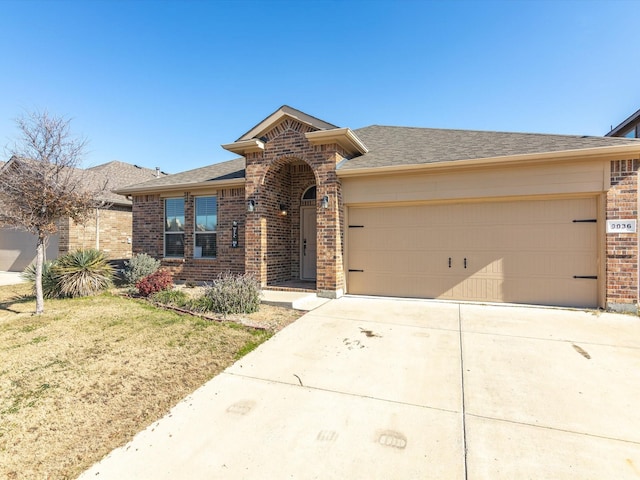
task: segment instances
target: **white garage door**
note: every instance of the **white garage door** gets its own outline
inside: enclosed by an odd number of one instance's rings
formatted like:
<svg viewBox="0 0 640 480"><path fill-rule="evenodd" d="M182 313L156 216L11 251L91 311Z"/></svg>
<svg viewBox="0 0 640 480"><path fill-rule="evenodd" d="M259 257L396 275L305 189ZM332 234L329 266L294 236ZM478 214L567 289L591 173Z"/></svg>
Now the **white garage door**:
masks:
<svg viewBox="0 0 640 480"><path fill-rule="evenodd" d="M595 198L572 199L377 207L350 207L348 219L348 266L347 289L348 293L393 296L589 307L597 307L597 203Z"/></svg>

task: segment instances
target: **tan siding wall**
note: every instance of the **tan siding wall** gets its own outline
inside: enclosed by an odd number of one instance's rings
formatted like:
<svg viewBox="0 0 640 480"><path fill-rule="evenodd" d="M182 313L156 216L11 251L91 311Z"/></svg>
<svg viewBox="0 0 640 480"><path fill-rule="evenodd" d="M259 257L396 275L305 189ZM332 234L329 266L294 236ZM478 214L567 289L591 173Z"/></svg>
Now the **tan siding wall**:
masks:
<svg viewBox="0 0 640 480"><path fill-rule="evenodd" d="M514 166L498 168L476 168L443 173L434 172L426 173L413 173L384 176L373 176L357 178L346 177L342 179L344 200L345 204L397 202L401 201L405 202L473 198L597 192L605 191L606 162L578 163L529 166Z"/></svg>

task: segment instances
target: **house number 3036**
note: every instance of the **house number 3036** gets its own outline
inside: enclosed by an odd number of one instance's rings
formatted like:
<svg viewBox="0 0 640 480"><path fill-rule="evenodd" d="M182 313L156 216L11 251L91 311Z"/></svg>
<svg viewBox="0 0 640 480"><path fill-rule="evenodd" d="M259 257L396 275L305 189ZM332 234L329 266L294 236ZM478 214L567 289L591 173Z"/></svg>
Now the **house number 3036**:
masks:
<svg viewBox="0 0 640 480"><path fill-rule="evenodd" d="M636 220L607 220L607 233L636 233Z"/></svg>

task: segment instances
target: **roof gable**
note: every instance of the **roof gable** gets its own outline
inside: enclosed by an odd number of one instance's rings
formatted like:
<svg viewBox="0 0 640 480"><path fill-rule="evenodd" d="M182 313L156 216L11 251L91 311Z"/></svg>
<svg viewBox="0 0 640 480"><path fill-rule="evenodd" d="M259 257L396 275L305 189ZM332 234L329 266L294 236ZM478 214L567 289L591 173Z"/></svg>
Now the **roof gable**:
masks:
<svg viewBox="0 0 640 480"><path fill-rule="evenodd" d="M271 130L288 118L296 121L309 127L311 131L333 129L338 127L286 105L284 105L278 109L235 141L239 142L262 137Z"/></svg>

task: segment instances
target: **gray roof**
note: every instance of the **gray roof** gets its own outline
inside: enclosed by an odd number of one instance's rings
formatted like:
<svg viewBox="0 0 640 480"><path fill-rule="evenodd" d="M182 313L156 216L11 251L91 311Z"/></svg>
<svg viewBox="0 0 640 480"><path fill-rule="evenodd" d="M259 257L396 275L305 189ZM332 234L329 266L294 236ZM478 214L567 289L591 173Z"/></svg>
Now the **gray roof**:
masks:
<svg viewBox="0 0 640 480"><path fill-rule="evenodd" d="M227 180L244 179L245 175L245 159L241 157L231 160L195 169L154 179L146 182L127 186L128 187L117 189L121 193L130 193L139 191L159 189L165 187L169 188L179 186L197 184L200 186L204 183L209 182L214 182Z"/></svg>
<svg viewBox="0 0 640 480"><path fill-rule="evenodd" d="M155 170L142 167L119 161L112 161L98 166L85 169L83 174L90 185L99 188L106 183L106 191L103 196L106 201L113 204L126 205L131 205L131 201L125 197L114 192L115 190L133 183L139 183L155 177L159 173ZM160 173L160 175L166 176L168 175Z"/></svg>
<svg viewBox="0 0 640 480"><path fill-rule="evenodd" d="M479 131L383 126L374 125L353 131L369 149L367 153L344 162L340 166L341 170L409 165L417 165L443 162L489 158L518 155L547 153L631 144L637 144L640 148L640 140L634 139L603 137Z"/></svg>
<svg viewBox="0 0 640 480"><path fill-rule="evenodd" d="M123 187L132 183L139 183L151 178L155 178L158 173L156 170L146 168L118 161L113 161L86 169L76 168L72 168L72 176L78 180L87 190L104 191L101 196L102 200L109 204L124 205L131 205L132 201L125 197L114 192L118 188ZM20 159L22 161L35 162L34 160ZM6 163L0 161L0 168ZM160 174L166 177L166 174ZM17 157L12 157L12 160Z"/></svg>
<svg viewBox="0 0 640 480"><path fill-rule="evenodd" d="M410 165L423 165L436 163L531 154L539 154L625 145L637 145L640 150L640 139L588 136L518 133L383 126L375 125L354 130L355 135L370 149L367 153L343 162L338 166L339 170L351 170ZM225 180L244 179L245 173L245 159L241 157L235 159L159 178L117 189L119 193L124 194L145 191L155 191L193 185L201 186L209 182L217 182Z"/></svg>

